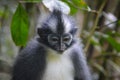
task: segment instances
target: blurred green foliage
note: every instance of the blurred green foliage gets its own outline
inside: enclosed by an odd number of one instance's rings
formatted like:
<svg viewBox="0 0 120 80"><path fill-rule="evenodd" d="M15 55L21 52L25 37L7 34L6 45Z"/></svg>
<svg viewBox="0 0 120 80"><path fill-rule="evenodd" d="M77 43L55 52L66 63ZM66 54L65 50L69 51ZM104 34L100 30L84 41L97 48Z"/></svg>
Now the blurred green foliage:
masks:
<svg viewBox="0 0 120 80"><path fill-rule="evenodd" d="M82 12L82 16L84 16L83 23L81 30L80 36L83 40L85 51L91 71L93 75L94 80L119 80L120 78L120 11L119 9L120 5L120 1L118 0L93 0L86 0L86 2L83 0L60 0L64 2L69 6L71 10L71 14L74 16L79 15L80 17ZM0 2L5 4L3 5L1 4L2 7L0 7L0 75L2 74L7 74L7 76L10 74L10 70L12 66L15 54L15 52L12 52L11 48L14 50L15 47L11 46L12 45L15 43L17 45L21 47L21 46L25 46L28 40L29 27L31 18L28 17L31 17L28 11L29 7L26 8L26 5L28 5L28 2L21 2L21 4L17 4L19 3L11 0L9 0L16 3L10 3L16 5L11 8L10 6L13 6L8 2L2 1ZM8 35L5 34L4 29L6 30L5 24L11 15L13 15L12 18L12 23L10 19L10 21L11 27L7 27L7 29L11 29L11 33L14 43L11 41L10 43L7 39L8 38L9 39ZM110 13L116 17L116 20L111 22L114 18L111 18L111 16L108 15L108 13ZM33 3L35 4L31 6L33 7L35 6L37 7L36 11L42 7L38 7L38 4ZM32 3L32 2L37 1L42 1L40 0L24 0ZM10 77L6 77L8 78L3 80L9 80ZM107 23L106 25L106 21L110 21L109 22L109 24ZM111 26L110 28L110 24L113 24L112 28ZM107 20L107 17L111 19L109 20ZM0 80L2 80L1 75L0 77ZM6 42L5 44L4 40L7 40ZM41 6L42 4L40 3L39 5ZM98 18L98 21L96 21L97 19L95 18ZM7 38L3 38L6 36L7 36ZM104 15L105 12L107 15ZM9 34L10 34L10 32L6 33ZM81 21L77 21L78 23ZM81 13L78 12L82 11ZM38 16L36 15L35 15L36 17ZM86 43L90 42L89 43L89 44ZM8 47L8 49L5 48ZM88 48L85 47L87 46ZM4 41L4 45L3 43Z"/></svg>

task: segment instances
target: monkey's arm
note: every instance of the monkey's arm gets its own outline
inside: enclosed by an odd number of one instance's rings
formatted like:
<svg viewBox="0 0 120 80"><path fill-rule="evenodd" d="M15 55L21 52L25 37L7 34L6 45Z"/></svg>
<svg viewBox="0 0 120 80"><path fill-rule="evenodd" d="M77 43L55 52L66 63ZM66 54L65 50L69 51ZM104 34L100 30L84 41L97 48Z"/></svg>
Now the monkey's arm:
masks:
<svg viewBox="0 0 120 80"><path fill-rule="evenodd" d="M76 46L73 51L72 58L75 70L75 79L73 80L92 80L91 77L88 67L86 60L86 59L82 50L83 49L79 47L81 46Z"/></svg>
<svg viewBox="0 0 120 80"><path fill-rule="evenodd" d="M44 70L45 64L45 57L44 59L45 55L45 49L44 51L43 47L41 47L37 41L33 41L29 43L26 48L25 48L21 51L19 56L18 56L16 61L13 67L12 80L37 80L37 78L39 78L43 75L41 75Z"/></svg>

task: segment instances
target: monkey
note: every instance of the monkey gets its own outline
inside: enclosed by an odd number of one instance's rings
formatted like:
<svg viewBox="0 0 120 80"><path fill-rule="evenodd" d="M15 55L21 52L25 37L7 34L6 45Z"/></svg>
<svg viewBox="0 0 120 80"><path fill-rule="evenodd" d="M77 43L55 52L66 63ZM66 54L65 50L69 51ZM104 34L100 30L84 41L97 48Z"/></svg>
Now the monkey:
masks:
<svg viewBox="0 0 120 80"><path fill-rule="evenodd" d="M36 37L28 43L26 47L22 50L20 52L16 58L15 62L13 66L12 76L11 80L92 80L92 79L87 63L85 56L83 52L83 48L82 48L80 40L76 35L78 33L78 29L76 26L75 21L72 17L61 12L60 10L54 9L49 15L42 23L37 29L37 31L38 37Z"/></svg>

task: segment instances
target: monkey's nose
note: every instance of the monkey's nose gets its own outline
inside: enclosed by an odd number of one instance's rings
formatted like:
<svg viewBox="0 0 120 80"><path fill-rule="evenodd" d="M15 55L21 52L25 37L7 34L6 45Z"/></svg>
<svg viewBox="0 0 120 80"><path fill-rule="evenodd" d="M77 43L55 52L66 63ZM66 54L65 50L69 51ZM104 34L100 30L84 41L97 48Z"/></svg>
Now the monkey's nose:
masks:
<svg viewBox="0 0 120 80"><path fill-rule="evenodd" d="M62 52L65 50L65 45L63 44L61 45L60 46L58 49L61 53Z"/></svg>
<svg viewBox="0 0 120 80"><path fill-rule="evenodd" d="M59 52L63 52L65 50L63 49L59 49Z"/></svg>

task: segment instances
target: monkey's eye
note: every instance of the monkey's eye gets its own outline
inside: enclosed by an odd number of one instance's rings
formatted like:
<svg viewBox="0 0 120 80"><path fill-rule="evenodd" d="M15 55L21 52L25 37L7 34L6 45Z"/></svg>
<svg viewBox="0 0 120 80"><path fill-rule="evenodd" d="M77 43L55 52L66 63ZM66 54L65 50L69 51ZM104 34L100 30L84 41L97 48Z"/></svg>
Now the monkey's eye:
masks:
<svg viewBox="0 0 120 80"><path fill-rule="evenodd" d="M64 38L62 39L64 43L70 44L72 40L72 35L70 34L66 34L62 37Z"/></svg>
<svg viewBox="0 0 120 80"><path fill-rule="evenodd" d="M70 37L64 37L63 40L65 42L69 41L70 39Z"/></svg>
<svg viewBox="0 0 120 80"><path fill-rule="evenodd" d="M57 35L55 34L52 34L48 35L48 41L50 44L57 43L59 39Z"/></svg>
<svg viewBox="0 0 120 80"><path fill-rule="evenodd" d="M58 38L56 37L51 37L51 41L56 42L58 41Z"/></svg>

